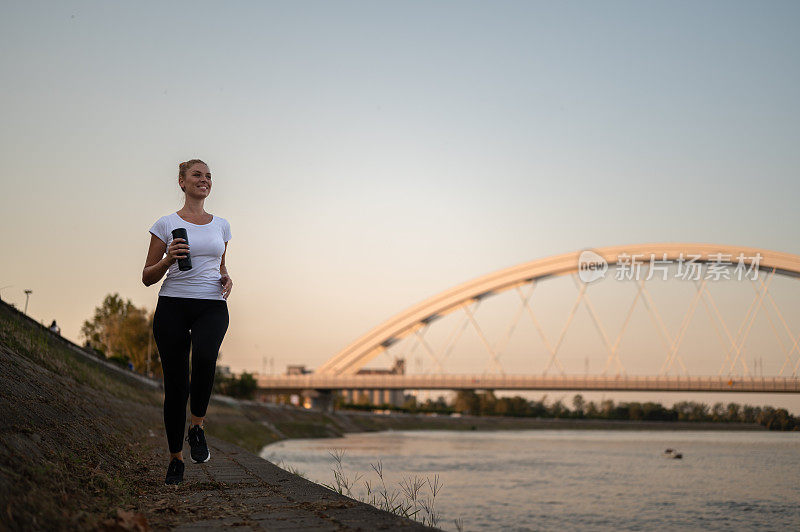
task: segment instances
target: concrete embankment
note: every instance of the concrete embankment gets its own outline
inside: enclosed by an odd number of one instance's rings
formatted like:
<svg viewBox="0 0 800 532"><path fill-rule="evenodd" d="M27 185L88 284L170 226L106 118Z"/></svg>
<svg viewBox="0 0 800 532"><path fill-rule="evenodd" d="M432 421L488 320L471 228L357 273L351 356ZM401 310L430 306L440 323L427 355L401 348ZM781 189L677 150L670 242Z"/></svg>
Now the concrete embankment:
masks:
<svg viewBox="0 0 800 532"><path fill-rule="evenodd" d="M76 347L0 301L0 410L3 414L0 436L0 530L61 530L94 529L132 530L165 529L221 529L235 526L253 530L270 529L360 530L387 529L430 529L410 520L404 519L336 493L283 470L235 444L215 436L215 430L245 441L252 448L262 436L275 434L262 422L248 418L246 409L216 400L209 411L208 435L213 460L205 464L187 463L184 483L176 487L163 485L168 459L162 419L162 395L157 386L77 352ZM263 427L267 432L253 431L253 427Z"/></svg>

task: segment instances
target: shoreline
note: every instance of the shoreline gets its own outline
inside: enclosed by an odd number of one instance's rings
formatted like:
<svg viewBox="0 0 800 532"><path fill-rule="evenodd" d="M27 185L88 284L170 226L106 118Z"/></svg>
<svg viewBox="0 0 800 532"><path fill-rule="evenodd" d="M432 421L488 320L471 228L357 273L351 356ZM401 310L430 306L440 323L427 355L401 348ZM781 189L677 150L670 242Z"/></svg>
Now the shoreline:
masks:
<svg viewBox="0 0 800 532"><path fill-rule="evenodd" d="M461 423L465 426L456 430L537 430L560 429L597 430L644 430L677 431L695 430L708 431L767 431L765 427L755 423L697 422L671 421L623 420L552 418L534 418L495 416L463 416L454 418L450 417L444 418ZM428 423L423 419L430 416L422 415L423 420L417 419L423 426ZM344 415L351 415L358 413L349 411ZM434 421L442 416L433 416ZM428 427L420 427L419 431L424 430Z"/></svg>
<svg viewBox="0 0 800 532"><path fill-rule="evenodd" d="M214 395L211 400L214 407L209 413L209 432L258 454L264 446L286 439L335 438L351 433L387 431L439 430L464 431L553 430L688 431L769 431L760 424L714 422L659 421L606 420L555 418L534 418L487 416L463 416L457 417L399 413L379 414L370 412L341 410L330 412L302 409L294 406L269 404Z"/></svg>

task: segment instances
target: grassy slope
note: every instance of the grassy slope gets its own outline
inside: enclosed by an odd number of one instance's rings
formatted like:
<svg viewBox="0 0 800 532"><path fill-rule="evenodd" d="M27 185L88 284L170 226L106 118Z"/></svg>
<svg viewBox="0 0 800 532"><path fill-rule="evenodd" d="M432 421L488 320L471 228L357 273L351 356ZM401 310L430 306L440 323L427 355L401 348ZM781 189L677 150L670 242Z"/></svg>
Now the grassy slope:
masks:
<svg viewBox="0 0 800 532"><path fill-rule="evenodd" d="M96 364L83 360L53 335L2 304L0 310L0 409L3 413L3 422L0 426L0 498L5 506L0 513L0 522L12 529L70 529L94 526L111 508L130 504L135 488L137 453L145 451L130 443L131 437L158 418L160 397L156 392L130 380L114 376Z"/></svg>

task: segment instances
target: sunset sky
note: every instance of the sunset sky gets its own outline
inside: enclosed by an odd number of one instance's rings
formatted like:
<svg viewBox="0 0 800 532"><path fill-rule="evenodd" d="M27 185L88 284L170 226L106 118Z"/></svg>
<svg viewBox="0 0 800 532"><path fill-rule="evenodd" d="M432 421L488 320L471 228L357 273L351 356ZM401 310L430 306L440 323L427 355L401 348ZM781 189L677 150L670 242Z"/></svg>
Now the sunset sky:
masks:
<svg viewBox="0 0 800 532"><path fill-rule="evenodd" d="M153 221L182 207L183 195L177 185L177 163L197 156L209 163L215 181L205 210L229 220L232 232L226 260L235 285L228 302L231 319L220 361L235 370L261 371L264 356L273 359L276 372L295 362L316 367L360 335L403 309L456 284L514 264L589 247L664 241L712 242L799 253L800 99L800 5L796 2L174 2L9 2L0 7L3 124L0 128L2 249L0 298L23 309L26 289L33 289L28 314L40 321L58 320L64 336L81 343L79 328L109 292L154 309L160 284L146 288L140 281ZM800 332L800 315L793 311L786 316Z"/></svg>

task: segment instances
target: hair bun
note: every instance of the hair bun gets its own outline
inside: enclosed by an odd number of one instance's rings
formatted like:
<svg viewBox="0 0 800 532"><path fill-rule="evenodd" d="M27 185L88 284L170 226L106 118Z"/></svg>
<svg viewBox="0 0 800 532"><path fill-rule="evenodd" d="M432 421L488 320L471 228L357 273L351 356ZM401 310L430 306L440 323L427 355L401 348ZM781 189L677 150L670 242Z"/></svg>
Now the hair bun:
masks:
<svg viewBox="0 0 800 532"><path fill-rule="evenodd" d="M200 163L206 165L206 163L199 159L192 159L179 163L179 177L184 177L189 168L196 163Z"/></svg>

